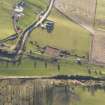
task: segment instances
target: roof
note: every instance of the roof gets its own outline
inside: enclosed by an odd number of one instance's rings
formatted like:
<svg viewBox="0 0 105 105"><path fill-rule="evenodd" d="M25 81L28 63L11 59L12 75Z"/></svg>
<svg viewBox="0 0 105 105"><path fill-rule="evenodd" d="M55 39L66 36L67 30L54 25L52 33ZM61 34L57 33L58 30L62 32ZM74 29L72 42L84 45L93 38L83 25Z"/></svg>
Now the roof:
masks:
<svg viewBox="0 0 105 105"><path fill-rule="evenodd" d="M23 12L24 8L20 6L18 7L17 5L16 8L13 10L16 12L20 12L18 13Z"/></svg>
<svg viewBox="0 0 105 105"><path fill-rule="evenodd" d="M45 53L51 56L56 57L54 56L59 56L60 52L60 50L56 48L50 46L46 46L45 49Z"/></svg>

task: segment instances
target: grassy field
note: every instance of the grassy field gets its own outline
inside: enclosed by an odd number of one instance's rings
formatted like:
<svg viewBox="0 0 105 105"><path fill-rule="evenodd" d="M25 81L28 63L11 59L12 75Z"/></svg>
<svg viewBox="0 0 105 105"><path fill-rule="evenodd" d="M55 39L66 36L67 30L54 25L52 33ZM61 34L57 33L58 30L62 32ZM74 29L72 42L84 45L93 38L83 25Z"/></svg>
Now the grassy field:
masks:
<svg viewBox="0 0 105 105"><path fill-rule="evenodd" d="M0 3L0 39L2 39L10 35L15 33L13 29L12 18L11 18L12 16L13 6L18 2L22 0L1 0ZM28 25L32 23L34 19L35 20L36 19L36 15L35 12L36 8L35 6L35 5L39 7L41 9L39 10L44 9L45 9L47 5L46 0L36 0L36 2L33 1L35 0L26 0L26 7L25 12L24 10L25 15L21 20L19 23L20 27L24 28ZM31 9L35 9L34 11ZM35 7L35 8L31 8L34 7Z"/></svg>
<svg viewBox="0 0 105 105"><path fill-rule="evenodd" d="M54 21L55 23L55 27L54 31L50 34L43 30L39 28L39 29L33 31L32 35L31 36L31 40L39 42L39 44L44 45L48 45L63 49L70 50L68 51L73 51L79 55L81 56L85 56L89 51L91 38L89 34L89 33L79 26L70 21L64 16L57 11L55 10L54 9L52 13L49 18L49 19Z"/></svg>
<svg viewBox="0 0 105 105"><path fill-rule="evenodd" d="M88 105L104 105L105 101L105 100L102 100L104 99L100 97L105 97L105 95L104 90L99 90L96 92L94 93L96 94L93 94L87 90L84 91L82 88L77 88L75 89L76 93L80 96L80 101L76 102L74 102L70 105L85 105L83 104Z"/></svg>
<svg viewBox="0 0 105 105"><path fill-rule="evenodd" d="M69 50L69 51L72 50L81 55L86 55L88 53L90 45L90 38L89 33L76 24L75 24L72 22L71 22L65 17L57 11L55 10L54 9L49 18L55 22L55 28L53 33L49 34L41 29L40 28L32 32L31 39L36 41L40 42L39 44L49 45L64 49ZM1 15L0 24L0 39L2 39L7 36L14 33L13 29L12 24L11 14L13 5L14 4L17 2L13 0L9 0L9 2L5 0L5 1L2 0L0 4L3 6L0 6L0 17ZM21 23L20 25L21 27L25 27L33 22L34 19L35 21L35 16L37 15L33 15L33 9L35 9L36 8L31 8L32 5L36 5L40 7L45 8L45 1L43 0L36 0L35 4L33 0L25 0L31 5L27 6L27 7L25 11L25 17L19 22ZM5 10L4 8L5 6Z"/></svg>
<svg viewBox="0 0 105 105"><path fill-rule="evenodd" d="M57 47L58 48L63 49L74 52L74 53L79 55L82 56L87 56L87 54L89 51L91 38L89 34L89 33L79 26L66 18L63 14L60 13L56 10L54 8L51 14L48 19L50 19L55 22L55 28L53 32L49 34L48 34L46 30L41 30L43 29L39 28L33 31L31 36L29 40L36 41L41 45L43 46L45 45L49 45L53 47ZM2 75L43 75L66 74L75 74L75 71L79 71L77 73L85 75L86 74L88 74L84 71L84 67L81 67L77 66L74 62L73 66L72 64L66 66L66 65L63 66L61 71L59 73L57 69L57 68L50 65L50 67L46 70L41 62L38 63L39 66L35 69L33 66L33 62L29 60L23 60L24 63L19 67L19 68L13 66L13 65L7 68L4 63L4 67L1 63L0 68L1 66L0 73ZM0 6L0 16L2 17L0 20L0 31L1 35L0 38L2 39L7 36L13 33L14 33L12 26L11 19L11 17L12 5L16 3L16 1L12 0L9 1L9 2L6 0L2 0L0 4L3 6ZM25 11L26 16L21 21L20 27L25 27L34 20L36 15L33 15L31 16L33 9L37 9L31 7L37 5L39 9L40 8L45 8L47 4L45 0L37 0L34 4L34 0L27 0L27 3L29 3L29 5L27 5L27 7ZM30 49L30 46L28 42L27 44L27 51L31 50ZM5 6L5 10L4 8ZM14 69L16 68L16 70ZM34 48L33 49L34 51Z"/></svg>
<svg viewBox="0 0 105 105"><path fill-rule="evenodd" d="M48 19L49 19L55 22L55 28L53 32L49 34L46 30L41 30L43 29L39 28L33 31L30 38L29 37L29 41L36 41L42 46L49 45L53 47L56 47L60 49L64 49L74 53L80 56L87 56L88 52L89 53L91 38L92 37L88 34L90 33L86 31L78 25L74 23L67 18L65 16L55 9L54 8L51 14ZM62 70L58 71L57 66L49 64L47 70L44 66L44 62L39 62L37 63L37 67L35 69L33 65L34 61L27 59L28 60L23 60L23 63L18 67L11 64L9 64L8 69L6 63L2 64L1 62L0 67L0 75L47 75L64 74L85 75L89 75L87 70L87 66L85 65L80 66L76 64L75 65L75 61L71 61L67 63L69 64L61 63L61 69ZM10 34L14 33L12 26L11 19L11 15L10 15L12 7L11 6L15 3L11 0L9 2L5 1L3 1L2 2L8 12L5 12L5 8L4 10L2 6L0 6L1 16L2 17L0 20L1 24L0 25L1 28L0 29L1 36L0 37L2 39ZM22 20L20 25L23 27L25 27L35 19L34 16L36 15L32 15L32 17L31 14L34 8L32 8L30 7L37 4L38 7L46 8L45 4L48 4L43 0L41 1L36 1L35 4L33 0L30 1L28 0L26 1L30 4L25 11L26 16ZM32 47L32 50L35 50L34 46L33 48L32 46L31 48L29 43L27 43L27 51L29 51ZM100 70L105 74L104 72L104 68L96 67L94 68L99 71ZM95 75L93 71L92 75ZM6 24L3 24L3 22L5 23L6 21ZM8 3L5 5L5 2ZM27 17L29 16L31 17L29 18ZM8 8L6 8L7 5ZM2 14L3 12L4 14L4 15ZM41 2L43 1L43 3Z"/></svg>
<svg viewBox="0 0 105 105"><path fill-rule="evenodd" d="M21 64L21 65L18 66L18 65L11 64L11 63L7 65L5 62L0 63L0 75L13 76L28 76L26 75L31 76L37 75L38 76L59 75L67 75L65 74L72 75L81 75L85 76L88 75L98 77L104 76L105 74L104 68L96 66L89 66L91 69L91 74L88 73L88 65L84 64L86 65L79 65L74 62L76 61L71 60L68 62L69 61L65 62L60 62L60 67L59 71L58 68L57 64L53 64L49 63L47 65L47 69L45 66L45 62L41 61L35 61L34 59L34 61L30 59L31 60L27 59L24 59ZM101 76L99 72L100 72L101 70L102 74ZM33 64L36 62L36 65ZM94 72L97 71L97 74Z"/></svg>
<svg viewBox="0 0 105 105"><path fill-rule="evenodd" d="M50 45L50 46L59 48L60 49L64 49L74 53L80 56L87 56L87 55L89 52L91 40L91 35L90 37L89 32L86 31L78 25L74 23L67 18L65 16L55 9L54 8L51 14L48 19L49 19L55 22L55 28L53 32L49 34L46 30L41 30L43 29L39 28L33 31L30 38L29 37L29 41L36 41L42 46ZM33 65L34 61L27 59L28 60L23 60L21 65L19 67L12 65L14 64L9 64L7 68L7 66L6 63L1 63L0 66L0 75L47 75L64 74L85 75L89 75L87 69L87 65L84 65L80 66L75 63L75 61L72 61L72 60L66 64L67 63L61 63L61 70L59 71L58 72L57 65L53 65L49 64L47 70L44 66L44 62L38 62L37 60L37 66L35 69ZM10 34L14 33L12 26L11 19L11 15L12 5L17 1L10 0L9 2L5 0L5 1L2 0L0 4L4 5L2 6L0 6L1 9L0 10L1 14L0 14L2 18L0 20L0 31L1 35L0 38L2 39ZM30 4L25 11L26 16L25 16L20 25L23 27L25 27L34 20L34 15L31 16L31 12L35 9L30 7L37 4L38 8L45 8L47 3L43 0L38 1L38 0L34 3L34 1L32 0L31 1L27 0L28 3ZM104 73L105 75L104 69L96 66L94 66L95 68L98 72L101 70L104 76ZM33 50L35 50L35 48L30 46L29 42L28 44L27 42L27 51L30 51L30 47ZM91 75L95 76L94 69ZM7 9L2 9L5 7ZM27 17L30 16L30 18ZM5 12L8 11L10 12ZM100 75L95 75L98 76Z"/></svg>
<svg viewBox="0 0 105 105"><path fill-rule="evenodd" d="M48 45L62 49L65 49L69 51L73 51L74 53L79 55L82 56L86 56L88 52L89 53L91 38L89 34L89 33L79 26L68 19L56 10L54 8L49 18L55 22L55 27L54 31L50 34L47 33L46 30L41 30L43 29L39 28L38 29L33 31L29 40L36 41L41 45L43 46ZM61 68L60 70L57 69L57 65L48 64L48 66L46 69L44 62L38 61L37 62L36 60L37 64L35 68L33 64L35 61L34 61L29 59L24 59L26 60L22 60L22 64L19 66L12 64L11 63L7 65L5 61L4 64L2 61L0 64L0 75L11 76L30 76L37 75L41 76L50 75L60 75L64 74L73 75L85 75L83 76L89 75L89 74L87 70L87 66L89 65L77 65L74 60L70 59L69 62L60 62ZM12 25L11 15L12 5L18 0L0 0L0 39L2 39L7 36L14 33ZM87 91L83 91L82 89L78 89L77 87L76 91L80 96L80 101L76 102L74 102L70 105L104 105L105 101L103 97L105 97L105 93L104 95L103 91L97 91L95 95L93 96ZM26 9L25 13L27 14L21 22L23 22L19 25L24 28L25 27L35 19L33 18L37 15L31 15L32 9ZM90 75L93 76L98 76L98 77L103 76L105 75L105 68L103 68L96 66L92 66L92 72ZM41 8L45 8L46 6L45 7L46 2L43 0L28 0L29 3L35 5L37 5L36 4ZM31 50L30 49L30 46L28 42L27 44L27 51ZM99 75L99 70L100 71L102 72L102 75ZM103 16L100 13L99 18L103 17ZM98 72L98 74L96 75L95 70ZM98 10L99 12L102 10Z"/></svg>

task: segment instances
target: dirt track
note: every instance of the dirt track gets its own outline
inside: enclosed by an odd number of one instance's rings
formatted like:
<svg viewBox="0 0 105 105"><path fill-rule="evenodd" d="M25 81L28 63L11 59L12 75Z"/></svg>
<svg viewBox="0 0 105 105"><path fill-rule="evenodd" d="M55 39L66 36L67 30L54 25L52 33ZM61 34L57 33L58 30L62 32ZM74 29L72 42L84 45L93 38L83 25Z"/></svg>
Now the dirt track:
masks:
<svg viewBox="0 0 105 105"><path fill-rule="evenodd" d="M105 62L105 32L103 31L95 31L97 32L93 35L92 40L92 46L90 56L91 58L90 59L92 63L101 64L102 66Z"/></svg>

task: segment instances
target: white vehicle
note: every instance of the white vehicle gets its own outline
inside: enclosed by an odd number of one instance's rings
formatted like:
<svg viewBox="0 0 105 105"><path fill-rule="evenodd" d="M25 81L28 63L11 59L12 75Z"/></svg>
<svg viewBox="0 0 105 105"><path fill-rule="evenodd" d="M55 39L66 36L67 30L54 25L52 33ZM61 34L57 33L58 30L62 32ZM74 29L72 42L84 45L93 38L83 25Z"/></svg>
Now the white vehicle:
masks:
<svg viewBox="0 0 105 105"><path fill-rule="evenodd" d="M18 13L22 13L24 10L25 9L21 6L15 6L17 7L13 10Z"/></svg>
<svg viewBox="0 0 105 105"><path fill-rule="evenodd" d="M45 12L43 11L41 11L38 15L38 16L40 20L43 16Z"/></svg>
<svg viewBox="0 0 105 105"><path fill-rule="evenodd" d="M46 29L46 24L41 24L41 26L40 24L41 28Z"/></svg>

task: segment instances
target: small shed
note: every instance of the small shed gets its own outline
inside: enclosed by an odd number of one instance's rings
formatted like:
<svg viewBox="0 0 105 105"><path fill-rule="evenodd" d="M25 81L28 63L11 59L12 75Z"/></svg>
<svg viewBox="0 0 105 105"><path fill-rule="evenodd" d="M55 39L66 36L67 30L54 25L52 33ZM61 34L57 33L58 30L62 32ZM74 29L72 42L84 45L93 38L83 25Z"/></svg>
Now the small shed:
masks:
<svg viewBox="0 0 105 105"><path fill-rule="evenodd" d="M59 56L61 51L59 51L61 50L50 46L46 46L45 48L44 46L44 53L45 53L53 57L55 57Z"/></svg>

